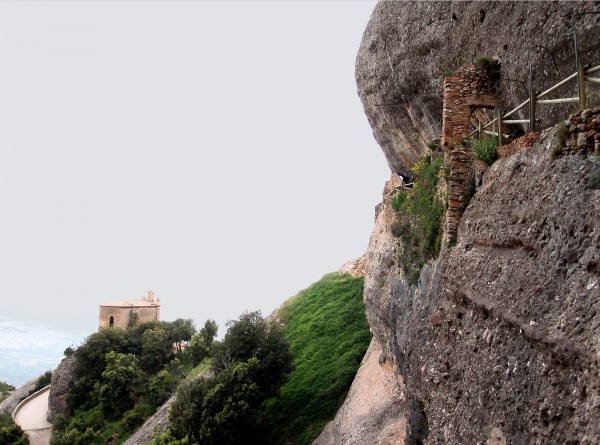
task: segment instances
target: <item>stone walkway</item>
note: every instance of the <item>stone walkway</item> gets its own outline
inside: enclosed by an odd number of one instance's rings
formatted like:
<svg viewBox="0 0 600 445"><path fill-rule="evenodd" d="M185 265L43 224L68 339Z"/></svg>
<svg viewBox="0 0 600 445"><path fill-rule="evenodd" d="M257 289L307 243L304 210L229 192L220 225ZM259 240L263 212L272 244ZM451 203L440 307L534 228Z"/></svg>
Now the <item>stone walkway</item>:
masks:
<svg viewBox="0 0 600 445"><path fill-rule="evenodd" d="M49 445L52 431L52 424L46 420L48 408L48 403L49 389L42 392L22 405L17 412L15 417L15 421L22 429L28 433L30 440L30 445Z"/></svg>

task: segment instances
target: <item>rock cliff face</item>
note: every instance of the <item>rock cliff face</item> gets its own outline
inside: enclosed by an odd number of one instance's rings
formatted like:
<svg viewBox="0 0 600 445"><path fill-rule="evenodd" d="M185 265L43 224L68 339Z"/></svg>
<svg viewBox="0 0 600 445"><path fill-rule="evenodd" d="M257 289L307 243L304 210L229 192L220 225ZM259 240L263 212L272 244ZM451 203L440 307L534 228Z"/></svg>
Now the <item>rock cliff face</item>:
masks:
<svg viewBox="0 0 600 445"><path fill-rule="evenodd" d="M314 441L312 445L326 445L330 444L347 445L381 444L394 445L404 445L406 426L406 419L404 407L402 400L401 382L390 364L383 358L380 347L377 341L373 339L362 362L349 393L333 421L329 423L319 437Z"/></svg>
<svg viewBox="0 0 600 445"><path fill-rule="evenodd" d="M574 30L576 30L580 59L586 63L599 63L600 39L597 39L600 14L580 14L598 9L594 2L405 2L382 1L376 6L365 32L356 61L356 77L359 94L376 139L381 146L393 171L399 174L410 175L409 167L426 153L428 141L440 138L442 121L442 82L444 74L470 64L477 55L495 56L502 62L502 81L499 86L504 107L514 106L527 99L526 84L531 60L535 78L535 89L541 91L576 71L574 55ZM546 106L538 108L538 115L545 127L553 125L560 119L566 117L565 106ZM557 91L558 98L562 92L574 97L576 90L572 84Z"/></svg>
<svg viewBox="0 0 600 445"><path fill-rule="evenodd" d="M567 155L553 159L552 151L556 130L545 130L535 146L498 161L484 174L483 182L466 211L460 225L457 245L443 250L439 258L423 269L418 287L410 287L388 259L391 240L384 227L376 227L368 252L365 288L367 314L375 335L381 342L385 355L393 361L405 382L405 396L412 421L407 443L483 443L494 435L503 437L506 443L524 444L563 443L593 444L600 438L600 376L598 364L600 356L600 227L597 222L600 215L600 160L591 154ZM381 216L389 210L383 209L377 222L388 224Z"/></svg>
<svg viewBox="0 0 600 445"><path fill-rule="evenodd" d="M74 354L63 359L52 375L51 388L49 395L48 406L48 421L53 422L57 417L65 415L67 410L66 399L67 392L70 384L73 379L73 374L76 363L76 358Z"/></svg>
<svg viewBox="0 0 600 445"><path fill-rule="evenodd" d="M537 139L507 153L483 174L481 183L461 219L456 246L444 245L439 257L422 268L418 286L410 286L396 264L396 242L389 229L395 215L386 200L379 207L365 262L365 300L368 319L385 361L398 373L407 423L405 444L596 444L600 436L600 158L585 150L556 153L557 128L543 130ZM600 64L599 15L577 13L595 9L593 3L479 2L379 2L366 31L357 60L358 89L370 123L394 173L407 174L410 166L427 152L427 140L440 138L442 109L442 71L471 63L475 55L484 54L501 58L503 79L526 79L529 58L534 61L541 90L574 72L572 30L577 28L580 56L595 64ZM524 99L522 85L501 84L501 99L515 105ZM566 116L565 106L547 108L539 114L547 126ZM362 443L375 443L366 427ZM385 439L381 445L396 443Z"/></svg>
<svg viewBox="0 0 600 445"><path fill-rule="evenodd" d="M170 424L168 417L169 410L176 397L173 395L149 418L146 421L138 430L123 443L123 445L140 445L150 443L156 435L164 432Z"/></svg>
<svg viewBox="0 0 600 445"><path fill-rule="evenodd" d="M14 391L4 400L0 404L0 413L7 414L12 414L15 409L22 399L24 399L30 391L32 391L36 385L38 377L27 382L23 385Z"/></svg>

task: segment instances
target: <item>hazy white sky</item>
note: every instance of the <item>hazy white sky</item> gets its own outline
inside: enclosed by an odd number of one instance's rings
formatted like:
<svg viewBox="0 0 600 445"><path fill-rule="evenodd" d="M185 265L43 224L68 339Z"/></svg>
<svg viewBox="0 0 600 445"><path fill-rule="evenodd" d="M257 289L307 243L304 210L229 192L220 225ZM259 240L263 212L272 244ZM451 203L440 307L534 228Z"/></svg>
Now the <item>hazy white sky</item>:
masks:
<svg viewBox="0 0 600 445"><path fill-rule="evenodd" d="M225 320L235 318L245 310L271 311L287 298L365 250L373 224L374 210L389 170L373 137L356 92L353 61L375 1L189 2L0 2L0 294L2 315L24 319L44 319L68 327L96 330L98 305L109 300L139 298L150 288L163 300L163 320L192 316L200 325L207 317L216 319L223 333Z"/></svg>

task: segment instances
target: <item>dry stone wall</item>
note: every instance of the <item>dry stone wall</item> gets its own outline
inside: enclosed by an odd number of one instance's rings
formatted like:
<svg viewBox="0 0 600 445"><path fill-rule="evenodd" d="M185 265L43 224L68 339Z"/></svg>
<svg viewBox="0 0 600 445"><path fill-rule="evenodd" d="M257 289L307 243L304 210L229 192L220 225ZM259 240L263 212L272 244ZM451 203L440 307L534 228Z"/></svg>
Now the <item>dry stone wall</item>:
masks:
<svg viewBox="0 0 600 445"><path fill-rule="evenodd" d="M474 175L471 168L473 158L472 149L463 145L456 147L447 153L449 159L450 169L450 175L448 183L448 207L446 212L447 230L447 238L451 240L455 239L457 233L459 222L470 197L474 191Z"/></svg>
<svg viewBox="0 0 600 445"><path fill-rule="evenodd" d="M446 150L446 161L450 166L448 210L446 214L447 226L446 235L449 240L455 239L460 219L474 188L473 182L474 176L471 168L473 153L471 149L461 144L467 138L470 131L470 120L473 107L494 108L497 103L497 95L496 80L499 76L499 63L490 61L487 69L483 67L478 68L474 65L467 66L444 78L444 100L443 111L442 144Z"/></svg>
<svg viewBox="0 0 600 445"><path fill-rule="evenodd" d="M562 149L563 153L571 153L584 152L594 150L596 155L600 155L600 107L588 109L579 112L571 117L565 124L568 129L568 135L563 135L565 138L564 143L565 147Z"/></svg>
<svg viewBox="0 0 600 445"><path fill-rule="evenodd" d="M442 145L452 151L455 144L460 143L469 134L470 119L472 107L495 108L497 104L497 92L495 78L498 74L499 64L488 69L482 68L478 69L473 64L462 68L455 73L444 78L444 96L442 134Z"/></svg>
<svg viewBox="0 0 600 445"><path fill-rule="evenodd" d="M543 91L574 73L574 54L573 31L577 30L579 57L586 63L597 64L600 51L600 41L598 37L599 15L590 13L598 9L596 2L509 2L487 1L433 1L417 2L381 1L375 7L365 31L356 60L356 76L358 91L375 137L394 172L410 177L410 168L428 153L428 142L442 134L440 116L443 111L443 72L471 64L477 55L489 55L502 61L502 79L528 80L529 63L533 63L536 89ZM499 84L500 96L505 104L518 104L527 99L527 92L519 82L506 81ZM536 115L541 121L539 129L551 126L565 117L565 106L545 106L538 108ZM526 107L515 114L514 119L525 119L528 115Z"/></svg>

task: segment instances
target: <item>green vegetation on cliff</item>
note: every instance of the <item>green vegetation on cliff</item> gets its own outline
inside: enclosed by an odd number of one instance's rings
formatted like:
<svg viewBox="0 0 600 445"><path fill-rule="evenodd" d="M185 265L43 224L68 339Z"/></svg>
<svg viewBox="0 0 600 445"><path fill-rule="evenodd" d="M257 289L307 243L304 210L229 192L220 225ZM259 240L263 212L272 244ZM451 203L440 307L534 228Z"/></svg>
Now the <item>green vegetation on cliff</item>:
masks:
<svg viewBox="0 0 600 445"><path fill-rule="evenodd" d="M52 445L121 443L176 390L177 397L170 410L170 428L153 440L156 445L211 444L310 444L332 418L344 400L371 339L362 301L364 279L333 273L326 276L286 302L276 317L281 321L265 321L259 312L245 312L237 320L228 322L226 334L221 342L213 341L218 327L210 319L197 334L179 323L147 323L127 329L108 328L91 335L75 353L77 364L67 397L71 415L56 422ZM211 372L198 373L209 366ZM182 349L182 339L189 345Z"/></svg>
<svg viewBox="0 0 600 445"><path fill-rule="evenodd" d="M428 259L435 258L439 253L443 234L442 223L445 209L444 204L437 195L437 187L442 171L443 162L441 158L433 159L427 156L410 168L414 176L413 188L399 191L394 195L391 204L396 213L396 218L391 227L392 234L400 240L401 251L398 257L401 266L411 286L417 284L421 269Z"/></svg>
<svg viewBox="0 0 600 445"><path fill-rule="evenodd" d="M271 428L272 443L283 444L309 444L315 439L343 402L370 342L371 336L365 314L363 300L364 278L331 273L287 301L278 314L284 325L284 333L290 344L295 360L295 367L288 380L282 387L277 397L271 399L266 402Z"/></svg>
<svg viewBox="0 0 600 445"><path fill-rule="evenodd" d="M335 273L326 276L286 302L277 315L283 327L276 322L266 323L256 312L243 314L238 321L230 323L224 340L216 349L213 369L214 377L185 382L178 388L178 397L171 411L171 428L155 440L156 445L209 444L310 444L333 417L347 394L371 338L362 303L363 279ZM292 368L290 350L295 360Z"/></svg>
<svg viewBox="0 0 600 445"><path fill-rule="evenodd" d="M0 402L2 402L11 392L15 390L15 387L6 383L2 381L0 381Z"/></svg>
<svg viewBox="0 0 600 445"><path fill-rule="evenodd" d="M197 334L192 320L180 319L171 322L149 322L133 326L127 329L115 328L106 328L89 336L83 345L74 352L76 363L72 380L67 393L68 412L66 417L60 417L55 422L51 445L70 445L74 444L103 445L109 442L121 443L157 409L175 390L177 384L203 359L209 355L216 332L216 324L210 319ZM181 350L183 342L191 342L196 335L202 337L202 348Z"/></svg>
<svg viewBox="0 0 600 445"><path fill-rule="evenodd" d="M177 398L170 409L171 427L154 442L160 444L183 444L190 443L208 445L233 444L262 444L267 425L263 403L266 399L275 395L292 368L292 356L289 350L289 345L280 326L276 323L267 323L258 312L246 312L233 322L228 322L228 329L223 341L214 347L212 375L184 381L177 390Z"/></svg>

